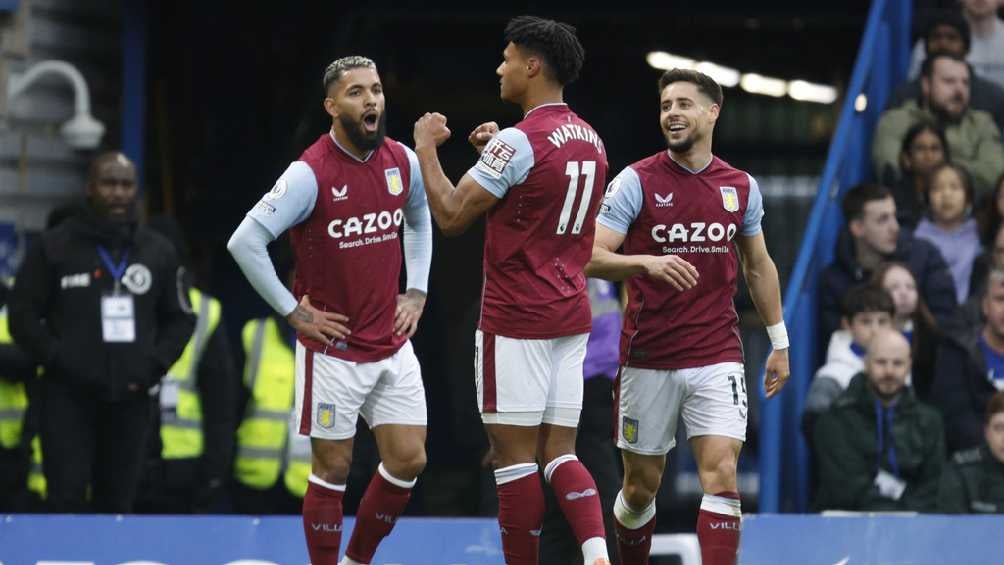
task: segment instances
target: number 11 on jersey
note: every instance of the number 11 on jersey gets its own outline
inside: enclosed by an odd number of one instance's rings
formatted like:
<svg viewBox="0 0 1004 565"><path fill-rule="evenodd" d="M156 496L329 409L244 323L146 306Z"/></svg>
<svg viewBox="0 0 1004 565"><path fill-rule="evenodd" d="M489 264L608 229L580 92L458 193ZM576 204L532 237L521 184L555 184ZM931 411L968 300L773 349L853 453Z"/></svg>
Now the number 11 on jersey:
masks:
<svg viewBox="0 0 1004 565"><path fill-rule="evenodd" d="M557 227L556 234L561 235L566 233L572 210L578 190L579 176L585 176L581 200L578 207L574 224L571 231L572 234L579 234L586 216L594 186L594 181L596 166L596 161L582 161L580 166L580 161L568 161L566 165L566 175L570 177L568 189L561 212Z"/></svg>

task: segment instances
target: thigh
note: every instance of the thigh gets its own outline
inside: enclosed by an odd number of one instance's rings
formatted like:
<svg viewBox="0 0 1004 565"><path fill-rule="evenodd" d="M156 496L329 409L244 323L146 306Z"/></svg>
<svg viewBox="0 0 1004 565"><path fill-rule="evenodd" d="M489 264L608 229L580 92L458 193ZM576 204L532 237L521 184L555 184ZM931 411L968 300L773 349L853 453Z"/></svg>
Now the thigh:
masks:
<svg viewBox="0 0 1004 565"><path fill-rule="evenodd" d="M675 438L681 403L684 397L684 386L676 371L637 368L624 366L620 370L615 384L617 417L614 421L617 446L623 450L643 455L664 455L675 446Z"/></svg>
<svg viewBox="0 0 1004 565"><path fill-rule="evenodd" d="M552 345L551 356L551 376L548 386L548 393L543 421L545 423L575 428L578 424L583 398L583 367L588 339L588 333L550 339Z"/></svg>
<svg viewBox="0 0 1004 565"><path fill-rule="evenodd" d="M688 393L683 404L682 415L686 426L688 439L698 436L721 436L734 439L740 442L745 441L746 435L748 405L743 364L734 363L723 363L692 369L685 369L680 371L687 383Z"/></svg>
<svg viewBox="0 0 1004 565"><path fill-rule="evenodd" d="M377 363L367 364L367 370L376 371L379 375L378 380L363 403L360 413L372 429L381 426L391 425L397 427L420 427L424 445L424 429L427 423L427 405L420 366L410 341L405 343L399 351L389 359Z"/></svg>
<svg viewBox="0 0 1004 565"><path fill-rule="evenodd" d="M311 351L297 341L295 360L295 393L294 424L301 435L308 435L313 438L332 440L340 440L353 437L360 408L375 385L379 375L379 371L369 370L372 363L354 363Z"/></svg>
<svg viewBox="0 0 1004 565"><path fill-rule="evenodd" d="M510 423L489 415L511 413L542 413L545 409L551 376L551 340L530 340L510 338L476 330L475 374L479 410L485 423ZM538 418L535 422L516 423L516 425L536 425L541 422Z"/></svg>

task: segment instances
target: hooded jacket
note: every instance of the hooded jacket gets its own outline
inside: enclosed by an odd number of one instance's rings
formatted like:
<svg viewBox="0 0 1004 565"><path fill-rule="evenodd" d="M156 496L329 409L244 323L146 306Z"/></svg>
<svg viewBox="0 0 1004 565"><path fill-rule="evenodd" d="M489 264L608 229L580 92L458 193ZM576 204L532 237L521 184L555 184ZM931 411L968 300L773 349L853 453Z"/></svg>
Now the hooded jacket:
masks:
<svg viewBox="0 0 1004 565"><path fill-rule="evenodd" d="M988 370L979 343L980 332L983 326L979 324L976 330L949 332L939 347L934 368L930 399L933 405L939 410L945 423L947 445L950 452L979 447L984 441L983 429L985 408L990 399L997 391L988 376Z"/></svg>
<svg viewBox="0 0 1004 565"><path fill-rule="evenodd" d="M809 390L806 400L805 411L822 412L829 408L833 402L847 387L853 377L864 370L864 363L862 358L852 350L853 338L848 330L836 330L831 336L827 352L826 362L816 373Z"/></svg>
<svg viewBox="0 0 1004 565"><path fill-rule="evenodd" d="M819 487L815 506L819 509L838 509L856 511L933 511L936 506L938 484L945 455L942 421L936 410L916 400L911 390L905 386L896 404L883 408L868 384L866 374L858 373L828 411L820 415L815 424L814 439L819 475ZM906 488L898 500L883 496L875 484L876 476L880 469L906 483Z"/></svg>
<svg viewBox="0 0 1004 565"><path fill-rule="evenodd" d="M886 259L906 264L917 282L919 294L924 300L940 327L949 327L954 319L958 307L953 279L946 262L937 249L928 241L916 239L906 230L900 230L896 250ZM853 236L845 229L838 240L834 261L820 273L819 288L819 301L818 352L824 351L827 337L840 328L841 302L844 294L853 286L867 282L872 274L857 263Z"/></svg>
<svg viewBox="0 0 1004 565"><path fill-rule="evenodd" d="M101 217L88 206L56 227L41 234L26 254L9 301L11 333L16 342L45 366L45 379L59 380L104 401L117 401L130 395L143 394L156 384L181 353L194 329L194 319L174 248L164 237L133 222L110 222ZM132 298L134 314L135 338L133 342L106 343L103 336L102 306L103 296L113 294L116 284L98 250L99 245L107 250L112 260L126 265L119 292Z"/></svg>

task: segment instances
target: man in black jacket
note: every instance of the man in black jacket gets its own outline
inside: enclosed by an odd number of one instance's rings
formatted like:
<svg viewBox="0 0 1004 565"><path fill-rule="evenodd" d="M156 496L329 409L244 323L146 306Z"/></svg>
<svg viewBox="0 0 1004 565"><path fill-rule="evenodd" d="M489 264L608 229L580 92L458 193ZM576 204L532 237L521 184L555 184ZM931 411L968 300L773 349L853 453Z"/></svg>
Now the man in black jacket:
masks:
<svg viewBox="0 0 1004 565"><path fill-rule="evenodd" d="M947 444L949 452L978 447L984 440L984 410L994 393L1004 389L1004 271L994 270L987 276L986 290L981 302L984 323L972 329L948 332L937 352L931 391L931 401L941 412L945 423Z"/></svg>
<svg viewBox="0 0 1004 565"><path fill-rule="evenodd" d="M195 326L175 251L164 237L136 225L136 173L133 164L119 152L99 154L90 167L86 187L87 205L58 226L43 233L26 254L9 302L11 333L18 344L33 355L46 369L40 389L41 437L49 507L54 512L101 512L122 513L131 511L138 484L154 403L149 393L181 353Z"/></svg>
<svg viewBox="0 0 1004 565"><path fill-rule="evenodd" d="M945 327L955 318L958 309L953 279L946 263L937 248L927 241L913 238L912 234L899 228L894 198L888 188L877 184L867 183L852 188L844 197L842 208L847 225L838 242L834 261L820 274L819 289L820 322L817 331L818 340L817 355L822 359L830 335L840 326L841 300L848 289L855 285L867 282L875 268L885 261L900 261L909 268L917 283L919 293L940 326Z"/></svg>

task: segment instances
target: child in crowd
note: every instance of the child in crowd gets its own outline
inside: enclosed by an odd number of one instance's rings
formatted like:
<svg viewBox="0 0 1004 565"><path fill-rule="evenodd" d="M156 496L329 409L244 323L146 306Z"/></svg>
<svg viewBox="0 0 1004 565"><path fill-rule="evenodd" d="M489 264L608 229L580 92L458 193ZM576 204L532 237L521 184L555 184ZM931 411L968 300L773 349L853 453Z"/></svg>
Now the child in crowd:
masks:
<svg viewBox="0 0 1004 565"><path fill-rule="evenodd" d="M914 233L915 237L927 240L938 248L949 267L954 283L958 303L964 303L969 295L970 279L974 261L981 251L977 222L972 218L973 188L969 174L959 165L944 163L933 168L929 174L926 195L929 207L929 215L920 221Z"/></svg>
<svg viewBox="0 0 1004 565"><path fill-rule="evenodd" d="M893 326L904 334L911 345L913 366L910 382L911 381L917 395L923 400L927 398L934 361L934 355L940 334L935 320L919 295L916 281L911 272L903 263L889 262L881 265L873 275L872 284L885 290L892 299L895 309L893 320Z"/></svg>

